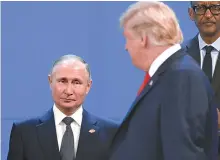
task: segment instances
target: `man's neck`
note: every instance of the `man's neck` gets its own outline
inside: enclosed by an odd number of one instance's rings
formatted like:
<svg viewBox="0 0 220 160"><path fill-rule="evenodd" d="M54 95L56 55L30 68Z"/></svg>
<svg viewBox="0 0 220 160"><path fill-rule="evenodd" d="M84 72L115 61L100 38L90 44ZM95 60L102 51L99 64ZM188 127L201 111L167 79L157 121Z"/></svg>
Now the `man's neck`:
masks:
<svg viewBox="0 0 220 160"><path fill-rule="evenodd" d="M143 70L146 72L148 72L150 68L150 67L157 57L161 55L164 51L171 47L173 45L168 45L164 46L155 46L149 47L147 52L150 53L154 53L151 55L152 56L147 58L148 60L147 59L146 64L142 65L144 66Z"/></svg>
<svg viewBox="0 0 220 160"><path fill-rule="evenodd" d="M217 40L220 36L220 31L219 33L213 36L208 35L204 35L200 33L201 37L206 44L211 44Z"/></svg>
<svg viewBox="0 0 220 160"><path fill-rule="evenodd" d="M71 108L64 108L57 106L57 107L61 112L67 116L71 116L73 114L78 110L80 106L79 107Z"/></svg>

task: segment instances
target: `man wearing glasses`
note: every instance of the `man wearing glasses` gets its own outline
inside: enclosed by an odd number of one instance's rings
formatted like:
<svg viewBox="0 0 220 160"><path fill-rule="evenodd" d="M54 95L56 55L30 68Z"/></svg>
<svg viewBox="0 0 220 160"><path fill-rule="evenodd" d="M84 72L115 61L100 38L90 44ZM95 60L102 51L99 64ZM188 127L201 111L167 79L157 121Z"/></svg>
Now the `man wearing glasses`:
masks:
<svg viewBox="0 0 220 160"><path fill-rule="evenodd" d="M198 62L201 67L201 68L206 74L210 81L215 93L215 97L217 101L218 105L218 110L217 108L218 116L218 120L219 130L220 128L220 73L220 19L220 1L191 1L191 5L188 11L191 20L194 21L199 31L199 33L192 39L186 43L186 49L189 54ZM220 157L220 142L219 144L219 159Z"/></svg>

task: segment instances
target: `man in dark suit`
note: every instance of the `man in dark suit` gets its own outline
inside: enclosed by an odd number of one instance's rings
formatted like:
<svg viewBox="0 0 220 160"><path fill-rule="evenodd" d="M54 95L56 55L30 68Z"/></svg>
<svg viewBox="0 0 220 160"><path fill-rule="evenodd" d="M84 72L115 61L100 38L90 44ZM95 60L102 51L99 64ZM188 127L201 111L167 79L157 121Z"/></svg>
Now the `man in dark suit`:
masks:
<svg viewBox="0 0 220 160"><path fill-rule="evenodd" d="M48 76L53 99L55 103L52 109L50 109L43 117L27 120L20 123L15 123L12 128L9 147L8 160L99 160L106 159L111 141L116 131L117 127L115 123L101 119L89 113L84 109L82 107L84 100L90 89L92 82L90 71L87 63L79 57L72 55L65 55L55 62L49 77Z"/></svg>
<svg viewBox="0 0 220 160"><path fill-rule="evenodd" d="M144 2L138 2L129 7L127 11L121 16L121 26L123 27L126 44L125 46L131 57L133 65L147 73L143 84L140 89L136 98L118 130L113 140L111 148L110 160L217 160L217 119L216 104L213 98L213 91L207 78L193 59L182 50L180 44L182 40L182 33L176 18L175 14L168 6L161 2L155 2L146 1Z"/></svg>
<svg viewBox="0 0 220 160"><path fill-rule="evenodd" d="M219 109L220 111L220 53L219 55L220 49L220 2L218 1L193 1L195 2L191 2L191 6L188 10L189 15L192 21L194 21L199 31L199 34L198 34L192 39L186 42L185 41L184 47L186 50L198 63L203 71L204 71L209 78L211 84L214 90L215 97L218 103L218 108L217 113L220 114ZM219 130L220 128L220 115L219 115L218 119ZM208 47L212 49L209 53L208 51ZM220 155L220 142L219 144L219 157Z"/></svg>

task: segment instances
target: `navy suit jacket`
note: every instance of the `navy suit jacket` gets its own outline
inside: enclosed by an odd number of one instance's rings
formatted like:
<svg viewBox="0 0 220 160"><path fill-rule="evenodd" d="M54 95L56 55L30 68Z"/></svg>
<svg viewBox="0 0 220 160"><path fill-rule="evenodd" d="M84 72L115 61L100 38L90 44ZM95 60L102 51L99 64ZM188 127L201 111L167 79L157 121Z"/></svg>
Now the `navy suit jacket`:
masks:
<svg viewBox="0 0 220 160"><path fill-rule="evenodd" d="M201 62L200 52L199 45L198 36L197 34L194 38L186 42L185 43L183 46L186 50L187 53L189 53L189 55L193 57L200 66ZM211 84L213 88L215 93L214 92L217 101L218 103L218 107L220 110L220 53L219 53L217 62L215 68L214 75L213 73L213 78Z"/></svg>
<svg viewBox="0 0 220 160"><path fill-rule="evenodd" d="M217 145L216 141L217 137L217 118L216 105L213 99L213 93L209 82L207 78L193 59L182 50L179 50L165 61L158 69L140 95L136 98L116 134L113 141L111 149L112 149L109 160L217 160Z"/></svg>
<svg viewBox="0 0 220 160"><path fill-rule="evenodd" d="M7 160L60 160L60 156L57 139L54 118L53 110L52 109L43 116L44 117L28 120L20 123L14 124L12 128L9 147L9 151ZM109 121L104 120L94 116L90 114L85 110L83 110L83 116L78 147L76 156L76 160L99 160L106 159L106 156L109 150L109 146L114 135L117 129L117 125ZM96 132L92 133L88 131L93 128Z"/></svg>

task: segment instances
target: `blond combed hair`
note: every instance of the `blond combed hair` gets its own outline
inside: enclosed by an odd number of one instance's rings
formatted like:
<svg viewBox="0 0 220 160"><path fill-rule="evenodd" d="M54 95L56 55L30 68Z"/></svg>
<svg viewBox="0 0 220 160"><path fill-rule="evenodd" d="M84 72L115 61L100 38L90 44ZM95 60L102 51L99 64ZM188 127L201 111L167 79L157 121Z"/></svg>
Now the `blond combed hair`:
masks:
<svg viewBox="0 0 220 160"><path fill-rule="evenodd" d="M138 2L131 5L129 7L122 15L120 19L120 23L121 27L125 27L129 29L135 33L141 36L148 36L148 37L153 45L161 46L168 45L178 44L182 43L183 39L182 31L181 30L177 19L175 14L172 9L168 7L168 6L161 2L153 1L141 1L143 2Z"/></svg>

